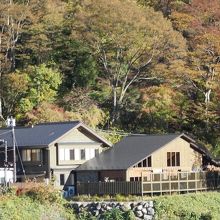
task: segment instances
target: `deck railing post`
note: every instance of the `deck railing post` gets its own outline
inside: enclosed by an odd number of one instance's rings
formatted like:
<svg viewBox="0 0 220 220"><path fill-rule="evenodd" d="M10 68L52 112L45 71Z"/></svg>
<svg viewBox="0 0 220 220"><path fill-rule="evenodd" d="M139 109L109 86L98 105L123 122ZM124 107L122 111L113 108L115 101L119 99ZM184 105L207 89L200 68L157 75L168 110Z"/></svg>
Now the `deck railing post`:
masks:
<svg viewBox="0 0 220 220"><path fill-rule="evenodd" d="M151 180L151 197L153 197L153 178L152 178L154 174L152 173L150 174Z"/></svg>
<svg viewBox="0 0 220 220"><path fill-rule="evenodd" d="M143 200L143 172L141 172L141 192L142 202Z"/></svg>
<svg viewBox="0 0 220 220"><path fill-rule="evenodd" d="M162 195L162 175L164 174L160 173L160 195Z"/></svg>

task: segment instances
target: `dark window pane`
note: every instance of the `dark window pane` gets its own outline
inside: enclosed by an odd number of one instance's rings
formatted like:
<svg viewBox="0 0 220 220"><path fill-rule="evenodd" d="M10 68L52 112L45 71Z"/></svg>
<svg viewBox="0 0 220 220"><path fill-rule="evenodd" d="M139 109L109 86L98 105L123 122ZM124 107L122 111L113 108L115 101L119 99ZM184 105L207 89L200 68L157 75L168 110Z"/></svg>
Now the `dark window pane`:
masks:
<svg viewBox="0 0 220 220"><path fill-rule="evenodd" d="M81 160L85 160L85 149L81 149L80 153L81 151Z"/></svg>
<svg viewBox="0 0 220 220"><path fill-rule="evenodd" d="M65 181L65 179L64 176L65 178L64 174L60 174L60 185L64 185Z"/></svg>
<svg viewBox="0 0 220 220"><path fill-rule="evenodd" d="M41 159L41 150L39 149L32 149L31 152L31 160L34 161L40 161Z"/></svg>
<svg viewBox="0 0 220 220"><path fill-rule="evenodd" d="M147 167L152 167L152 162L151 157L150 155L147 159Z"/></svg>
<svg viewBox="0 0 220 220"><path fill-rule="evenodd" d="M142 167L142 162L139 162L138 165L138 167Z"/></svg>
<svg viewBox="0 0 220 220"><path fill-rule="evenodd" d="M180 166L180 152L177 152L176 155L176 166Z"/></svg>
<svg viewBox="0 0 220 220"><path fill-rule="evenodd" d="M75 160L75 154L74 149L71 149L70 152L70 160Z"/></svg>
<svg viewBox="0 0 220 220"><path fill-rule="evenodd" d="M175 152L172 152L172 166L175 166Z"/></svg>
<svg viewBox="0 0 220 220"><path fill-rule="evenodd" d="M134 177L130 177L130 181L133 182L134 181Z"/></svg>
<svg viewBox="0 0 220 220"><path fill-rule="evenodd" d="M167 166L171 166L171 159L170 161L171 153L169 152L167 152Z"/></svg>
<svg viewBox="0 0 220 220"><path fill-rule="evenodd" d="M143 167L147 167L147 162L145 158L143 161Z"/></svg>
<svg viewBox="0 0 220 220"><path fill-rule="evenodd" d="M96 158L99 154L99 149L95 149L95 156Z"/></svg>

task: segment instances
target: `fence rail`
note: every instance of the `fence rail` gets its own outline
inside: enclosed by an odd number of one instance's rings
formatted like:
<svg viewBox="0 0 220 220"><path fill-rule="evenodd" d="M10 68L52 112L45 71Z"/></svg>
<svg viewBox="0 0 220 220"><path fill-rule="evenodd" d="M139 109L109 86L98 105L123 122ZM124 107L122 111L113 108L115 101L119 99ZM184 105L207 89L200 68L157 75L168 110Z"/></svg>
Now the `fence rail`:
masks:
<svg viewBox="0 0 220 220"><path fill-rule="evenodd" d="M161 173L155 174L151 173L146 176L142 176L142 194L164 193L181 192L197 191L206 190L211 190L218 189L220 185L220 176L218 172L179 172L175 173Z"/></svg>
<svg viewBox="0 0 220 220"><path fill-rule="evenodd" d="M98 195L103 195L107 194L111 195L118 194L141 194L141 182L96 182L94 183L78 183L77 186L77 194L81 195L82 194L93 195L97 194Z"/></svg>
<svg viewBox="0 0 220 220"><path fill-rule="evenodd" d="M164 194L162 193L183 192L195 191L208 190L215 190L220 188L220 174L217 172L179 172L175 173L155 173L143 174L141 180L143 181L129 182L104 182L82 183L77 183L77 194L81 195L82 194L99 195L110 194L108 195L121 194L126 194L124 195L133 194L140 195L149 194L154 195L152 194L157 193Z"/></svg>

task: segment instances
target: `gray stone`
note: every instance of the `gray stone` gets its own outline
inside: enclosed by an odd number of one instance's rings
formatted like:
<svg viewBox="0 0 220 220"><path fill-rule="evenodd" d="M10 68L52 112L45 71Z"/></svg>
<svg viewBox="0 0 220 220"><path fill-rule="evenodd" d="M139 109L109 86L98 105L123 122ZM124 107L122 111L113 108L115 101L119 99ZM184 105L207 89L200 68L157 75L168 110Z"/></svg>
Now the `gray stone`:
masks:
<svg viewBox="0 0 220 220"><path fill-rule="evenodd" d="M147 202L145 202L144 207L147 208L149 207L149 203Z"/></svg>
<svg viewBox="0 0 220 220"><path fill-rule="evenodd" d="M99 210L93 210L92 213L93 216L98 216L99 214Z"/></svg>
<svg viewBox="0 0 220 220"><path fill-rule="evenodd" d="M152 220L154 218L150 215L146 215L146 213L144 216L144 220Z"/></svg>
<svg viewBox="0 0 220 220"><path fill-rule="evenodd" d="M115 207L117 203L113 202L110 204L113 209Z"/></svg>
<svg viewBox="0 0 220 220"><path fill-rule="evenodd" d="M155 213L153 208L151 207L149 207L148 210L148 214L153 216L154 214Z"/></svg>
<svg viewBox="0 0 220 220"><path fill-rule="evenodd" d="M125 204L121 205L120 209L125 212L126 211L130 209L130 208L129 204Z"/></svg>
<svg viewBox="0 0 220 220"><path fill-rule="evenodd" d="M101 208L101 204L98 203L96 207L97 210L100 210Z"/></svg>
<svg viewBox="0 0 220 220"><path fill-rule="evenodd" d="M107 205L106 203L102 203L101 206L103 209L106 209Z"/></svg>
<svg viewBox="0 0 220 220"><path fill-rule="evenodd" d="M134 203L130 203L130 207L132 211L135 207L135 204Z"/></svg>
<svg viewBox="0 0 220 220"><path fill-rule="evenodd" d="M149 201L149 203L148 201L149 207L153 207L153 201Z"/></svg>
<svg viewBox="0 0 220 220"><path fill-rule="evenodd" d="M106 208L106 210L111 210L112 208L112 207L108 205Z"/></svg>
<svg viewBox="0 0 220 220"><path fill-rule="evenodd" d="M102 208L99 210L99 214L103 214L106 210L103 208Z"/></svg>
<svg viewBox="0 0 220 220"><path fill-rule="evenodd" d="M144 208L141 210L143 214L147 214L148 212L147 208Z"/></svg>
<svg viewBox="0 0 220 220"><path fill-rule="evenodd" d="M139 204L136 208L136 210L142 210L143 209L143 205Z"/></svg>
<svg viewBox="0 0 220 220"><path fill-rule="evenodd" d="M143 213L142 212L138 210L139 211L136 211L134 212L135 216L140 217L144 216L143 215Z"/></svg>

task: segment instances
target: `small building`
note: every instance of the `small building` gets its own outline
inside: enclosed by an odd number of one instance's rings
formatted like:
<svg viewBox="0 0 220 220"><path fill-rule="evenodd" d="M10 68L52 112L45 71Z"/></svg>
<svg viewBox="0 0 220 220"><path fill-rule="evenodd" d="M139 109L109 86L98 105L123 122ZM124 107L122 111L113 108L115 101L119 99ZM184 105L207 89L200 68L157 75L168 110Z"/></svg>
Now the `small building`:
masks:
<svg viewBox="0 0 220 220"><path fill-rule="evenodd" d="M212 159L207 149L199 145L194 139L183 133L181 134L155 135L131 135L126 137L111 148L101 153L99 156L92 159L79 166L75 171L77 174L77 182L86 182L111 181L109 182L118 181L140 181L142 176L151 173L155 173L185 171L189 172L202 170L206 165L219 163Z"/></svg>
<svg viewBox="0 0 220 220"><path fill-rule="evenodd" d="M28 127L15 127L15 134L17 174L17 181L23 181L26 179L44 181L53 180L55 185L55 186L63 188L64 186L73 186L75 181L74 178L73 170L85 162L97 156L104 148L112 146L109 142L100 136L81 122L77 121L72 121L69 122L43 123ZM8 161L13 162L12 150L13 142L12 133L10 128L5 128L0 130L1 138L7 141L9 149L8 154ZM4 156L3 152L0 156L0 166L3 167L4 160Z"/></svg>

